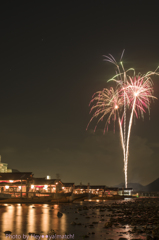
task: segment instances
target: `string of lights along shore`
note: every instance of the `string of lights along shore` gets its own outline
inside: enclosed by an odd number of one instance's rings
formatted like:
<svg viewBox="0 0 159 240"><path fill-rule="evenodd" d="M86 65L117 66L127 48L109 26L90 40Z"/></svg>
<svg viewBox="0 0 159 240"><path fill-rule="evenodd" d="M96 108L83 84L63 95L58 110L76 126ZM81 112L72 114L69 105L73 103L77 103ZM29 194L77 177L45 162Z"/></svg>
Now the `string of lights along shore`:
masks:
<svg viewBox="0 0 159 240"><path fill-rule="evenodd" d="M116 86L109 89L105 88L104 89L93 94L92 99L89 104L90 108L90 113L92 113L92 116L88 124L86 130L94 118L98 119L96 124L94 130L95 131L99 122L102 121L106 118L104 129L104 134L112 120L114 123L114 131L115 129L115 121L118 121L119 126L121 143L122 147L123 154L124 168L125 184L125 188L127 188L128 180L128 166L129 146L132 124L134 117L139 118L141 115L142 119L147 111L150 115L150 105L153 99L157 99L154 95L152 76L157 75L159 76L158 68L154 71L150 71L145 74L136 73L134 68L130 68L127 70L125 70L122 60L124 52L123 49L119 64L111 54L104 56L106 58L104 60L111 63L115 65L116 69L116 75L107 81L114 81Z"/></svg>

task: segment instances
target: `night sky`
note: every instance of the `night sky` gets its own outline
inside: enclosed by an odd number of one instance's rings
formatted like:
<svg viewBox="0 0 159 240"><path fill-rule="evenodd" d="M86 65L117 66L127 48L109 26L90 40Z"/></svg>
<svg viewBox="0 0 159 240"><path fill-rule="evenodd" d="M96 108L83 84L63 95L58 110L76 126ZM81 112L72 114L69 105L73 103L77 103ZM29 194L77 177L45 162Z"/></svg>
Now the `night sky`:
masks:
<svg viewBox="0 0 159 240"><path fill-rule="evenodd" d="M90 118L88 105L94 92L110 86L106 81L116 73L113 65L104 61L103 55L112 54L118 61L124 48L125 50L123 61L125 68L134 67L137 72L145 73L156 69L159 64L159 27L158 1L147 2L143 1L90 1L5 1L1 3L0 14L0 95L0 152L3 162L9 163L9 167L21 171L32 171L35 177L44 177L49 174L54 179L59 172L62 182L100 184L111 186L124 182L122 150L119 135L118 125L114 134L113 124L109 126L109 131L103 136L104 123L99 125L95 133L93 131L97 121L92 121L87 132L86 127ZM151 105L151 116L146 112L144 121L140 118L133 123L130 142L130 150L128 172L128 181L140 183L146 185L159 177L159 100L156 100ZM159 77L154 77L154 95L159 99Z"/></svg>

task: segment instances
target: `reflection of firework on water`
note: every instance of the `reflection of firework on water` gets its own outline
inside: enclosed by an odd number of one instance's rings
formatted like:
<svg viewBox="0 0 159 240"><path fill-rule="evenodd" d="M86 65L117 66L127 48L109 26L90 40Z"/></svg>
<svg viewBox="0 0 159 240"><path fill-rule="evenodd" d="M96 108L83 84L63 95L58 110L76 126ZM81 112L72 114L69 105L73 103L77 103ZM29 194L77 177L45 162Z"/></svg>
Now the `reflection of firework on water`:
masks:
<svg viewBox="0 0 159 240"><path fill-rule="evenodd" d="M116 75L111 79L117 83L116 91L112 88L109 90L105 88L101 91L96 92L93 96L90 105L95 104L91 108L90 113L94 111L93 115L88 124L87 128L94 118L98 118L98 120L94 130L95 131L98 124L101 121L107 116L107 119L105 123L104 133L107 127L108 130L108 125L111 119L114 121L114 126L117 119L118 119L122 147L123 151L124 163L125 187L127 188L127 177L128 161L129 147L130 135L134 113L137 118L141 115L143 118L147 108L150 113L150 107L151 99L155 98L153 95L153 83L151 79L151 75L159 75L157 72L158 67L155 72L148 72L148 74L135 76L135 70L131 68L126 71L125 70L123 65L121 61L121 66L120 68L113 56L109 55L110 56L106 56L106 60L112 63L116 66L117 70ZM131 109L129 122L128 127L126 127L126 108ZM133 77L130 77L128 74L129 71L133 71Z"/></svg>

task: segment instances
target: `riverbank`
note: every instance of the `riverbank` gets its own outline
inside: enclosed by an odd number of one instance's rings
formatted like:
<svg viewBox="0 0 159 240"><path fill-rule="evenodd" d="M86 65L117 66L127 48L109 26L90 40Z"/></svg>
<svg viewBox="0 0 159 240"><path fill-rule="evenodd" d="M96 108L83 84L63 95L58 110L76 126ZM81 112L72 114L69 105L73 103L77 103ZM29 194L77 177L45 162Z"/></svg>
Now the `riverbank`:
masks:
<svg viewBox="0 0 159 240"><path fill-rule="evenodd" d="M38 197L40 198L36 197L38 198L16 198L4 199L0 199L0 203L11 203L9 204L18 203L25 203L36 204L40 203L44 204L46 203L48 204L51 203L49 204L54 203L69 203L70 201L66 198L57 199L53 199L50 197Z"/></svg>
<svg viewBox="0 0 159 240"><path fill-rule="evenodd" d="M108 197L101 197L95 196L91 198L83 197L79 198L73 197L75 198L66 197L54 199L51 197L44 197L26 198L14 198L4 199L0 199L0 203L33 203L48 203L68 203L72 202L72 203L76 201L99 201L116 200L122 200L126 197L117 195L116 196ZM130 198L132 198L131 195Z"/></svg>

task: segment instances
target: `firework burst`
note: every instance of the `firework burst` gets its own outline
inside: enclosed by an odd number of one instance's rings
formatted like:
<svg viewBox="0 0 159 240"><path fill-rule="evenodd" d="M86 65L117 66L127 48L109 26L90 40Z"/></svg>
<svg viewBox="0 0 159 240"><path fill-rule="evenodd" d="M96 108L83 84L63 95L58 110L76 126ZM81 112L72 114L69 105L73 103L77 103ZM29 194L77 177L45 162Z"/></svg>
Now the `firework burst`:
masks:
<svg viewBox="0 0 159 240"><path fill-rule="evenodd" d="M151 99L152 99L156 98L153 95L154 92L153 87L153 83L150 77L151 76L142 75L144 76L141 75L137 76L132 77L134 78L128 77L128 80L125 85L123 89L124 94L125 93L127 100L127 104L131 109L132 107L134 112L137 118L141 115L142 119L144 117L144 113L146 112L146 108L150 114L150 107ZM134 105L134 109L133 107L133 103ZM134 102L134 100L135 101L135 105Z"/></svg>
<svg viewBox="0 0 159 240"><path fill-rule="evenodd" d="M105 88L101 91L96 92L92 97L92 99L90 102L89 106L93 105L92 106L90 112L90 113L94 112L92 117L89 122L87 126L87 130L90 123L91 123L94 118L99 118L95 127L94 130L95 131L98 124L101 120L102 122L106 115L107 117L107 119L105 123L104 132L105 134L105 130L108 129L108 124L110 124L111 119L115 122L117 119L119 114L119 110L123 105L123 99L120 97L119 92L117 89L116 91L111 87L112 88L108 89Z"/></svg>
<svg viewBox="0 0 159 240"><path fill-rule="evenodd" d="M138 118L140 116L143 118L147 109L150 114L150 106L151 100L156 98L153 95L153 83L151 77L154 75L158 75L157 70L153 72L149 72L144 75L135 75L135 69L131 68L125 71L122 61L119 65L110 53L109 56L105 56L105 60L112 63L116 66L116 75L108 81L115 81L117 86L115 91L112 87L109 90L105 88L101 91L96 92L92 97L89 106L91 106L90 114L93 112L93 115L88 124L87 128L94 118L98 118L98 120L94 130L95 131L99 122L104 120L103 119L107 116L104 129L104 133L110 123L112 119L114 122L114 128L115 126L115 122L118 119L121 141L123 152L124 167L125 183L125 188L127 188L127 175L128 165L129 145L132 123L134 115ZM130 112L129 122L128 126L126 126L127 108ZM127 74L131 71L133 72L132 77ZM122 60L124 50L121 57Z"/></svg>

